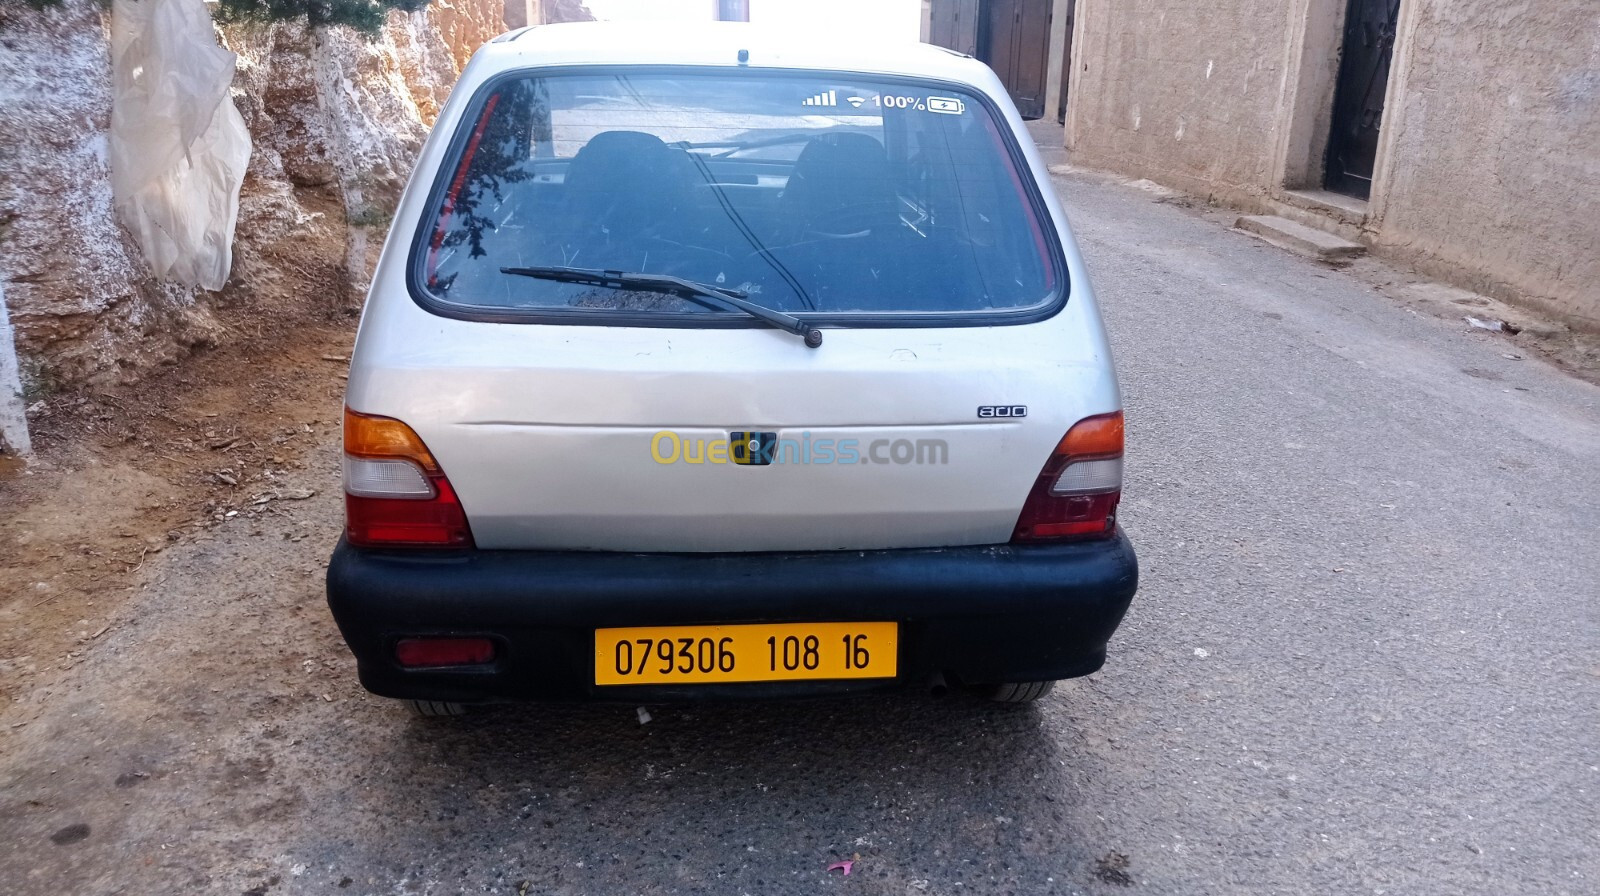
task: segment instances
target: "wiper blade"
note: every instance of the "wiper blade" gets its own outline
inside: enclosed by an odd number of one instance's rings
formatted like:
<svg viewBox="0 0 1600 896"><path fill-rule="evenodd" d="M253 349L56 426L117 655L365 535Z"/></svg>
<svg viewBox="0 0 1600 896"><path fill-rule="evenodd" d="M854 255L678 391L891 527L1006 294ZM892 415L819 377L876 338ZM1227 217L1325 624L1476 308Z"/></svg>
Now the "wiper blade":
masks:
<svg viewBox="0 0 1600 896"><path fill-rule="evenodd" d="M698 142L682 141L668 145L685 150L704 149L725 149L725 152L717 153L715 157L724 158L745 150L796 143L808 142L815 134L801 132L784 134L759 139L743 141L714 141Z"/></svg>
<svg viewBox="0 0 1600 896"><path fill-rule="evenodd" d="M715 158L725 158L746 150L798 143L808 142L816 136L817 132L813 130L804 130L744 141L734 140L697 142L681 141L668 145L685 150L706 149L723 149L727 151L715 154ZM829 133L844 132L858 132L869 133L866 129L854 126L844 126L829 129Z"/></svg>
<svg viewBox="0 0 1600 896"><path fill-rule="evenodd" d="M823 341L821 330L789 314L749 301L747 292L693 281L668 275L554 266L502 267L501 273L553 281L584 284L613 288L669 293L710 304L741 311L774 327L800 336L808 347L817 348Z"/></svg>

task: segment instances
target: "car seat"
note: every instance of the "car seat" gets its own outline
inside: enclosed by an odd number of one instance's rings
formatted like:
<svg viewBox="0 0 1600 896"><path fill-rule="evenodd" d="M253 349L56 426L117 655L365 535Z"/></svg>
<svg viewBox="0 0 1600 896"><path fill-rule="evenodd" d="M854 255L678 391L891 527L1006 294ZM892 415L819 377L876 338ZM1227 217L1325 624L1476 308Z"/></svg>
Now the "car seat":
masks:
<svg viewBox="0 0 1600 896"><path fill-rule="evenodd" d="M774 253L795 276L820 310L865 311L927 307L924 294L930 285L925 248L900 219L894 172L882 144L871 135L849 132L821 134L808 142L799 155L779 202L785 227Z"/></svg>
<svg viewBox="0 0 1600 896"><path fill-rule="evenodd" d="M824 134L810 140L801 151L780 200L791 230L789 242L800 242L816 238L857 236L874 232L892 231L897 222L892 173L882 144L870 135L846 132Z"/></svg>
<svg viewBox="0 0 1600 896"><path fill-rule="evenodd" d="M562 222L569 247L570 263L579 266L637 269L638 261L629 261L649 250L641 241L674 228L690 208L692 185L697 175L682 151L671 148L655 135L634 131L610 131L597 134L574 156L565 173Z"/></svg>

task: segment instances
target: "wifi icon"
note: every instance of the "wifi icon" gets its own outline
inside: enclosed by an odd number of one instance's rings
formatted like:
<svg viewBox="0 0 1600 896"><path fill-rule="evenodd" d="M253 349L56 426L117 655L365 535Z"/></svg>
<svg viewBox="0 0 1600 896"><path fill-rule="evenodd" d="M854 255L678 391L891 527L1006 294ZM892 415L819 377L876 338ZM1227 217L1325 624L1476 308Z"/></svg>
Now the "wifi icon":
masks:
<svg viewBox="0 0 1600 896"><path fill-rule="evenodd" d="M859 108L866 100L865 98L857 96L850 96L845 99L854 107Z"/></svg>

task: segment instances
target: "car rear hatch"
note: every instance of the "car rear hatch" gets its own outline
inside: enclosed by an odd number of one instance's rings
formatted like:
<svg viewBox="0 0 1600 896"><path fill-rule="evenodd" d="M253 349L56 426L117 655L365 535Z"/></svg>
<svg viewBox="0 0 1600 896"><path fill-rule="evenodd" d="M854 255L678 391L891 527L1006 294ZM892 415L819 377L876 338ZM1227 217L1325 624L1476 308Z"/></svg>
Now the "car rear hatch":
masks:
<svg viewBox="0 0 1600 896"><path fill-rule="evenodd" d="M353 411L403 420L420 436L460 500L477 547L697 552L866 549L1005 543L1062 436L1081 418L1118 410L1117 389L1099 322L1053 205L1033 177L1040 164L1014 137L1015 113L1002 111L1003 90L882 76L723 68L530 71L491 81L444 120L458 123L434 175L407 192L359 337L347 401ZM820 347L727 306L730 294L823 329ZM619 288L623 275L682 280L692 289Z"/></svg>
<svg viewBox="0 0 1600 896"><path fill-rule="evenodd" d="M1100 358L1063 358L1059 326L1038 325L965 330L831 331L823 348L809 351L795 336L772 330L583 329L451 322L444 331L470 330L471 352L417 351L358 366L350 391L351 408L407 420L430 449L459 495L478 547L655 551L728 551L858 549L1002 543L1009 539L1025 498L1047 458L1074 421L1099 411L1116 388ZM731 443L752 438L778 443L755 450L748 464Z"/></svg>

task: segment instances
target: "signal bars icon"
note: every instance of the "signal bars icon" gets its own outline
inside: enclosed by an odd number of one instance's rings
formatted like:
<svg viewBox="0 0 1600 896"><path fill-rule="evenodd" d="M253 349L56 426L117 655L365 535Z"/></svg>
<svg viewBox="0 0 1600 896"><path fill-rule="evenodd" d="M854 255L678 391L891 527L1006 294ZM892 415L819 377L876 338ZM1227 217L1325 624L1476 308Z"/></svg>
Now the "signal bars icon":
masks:
<svg viewBox="0 0 1600 896"><path fill-rule="evenodd" d="M803 100L802 105L807 106L838 106L836 90L829 90Z"/></svg>

